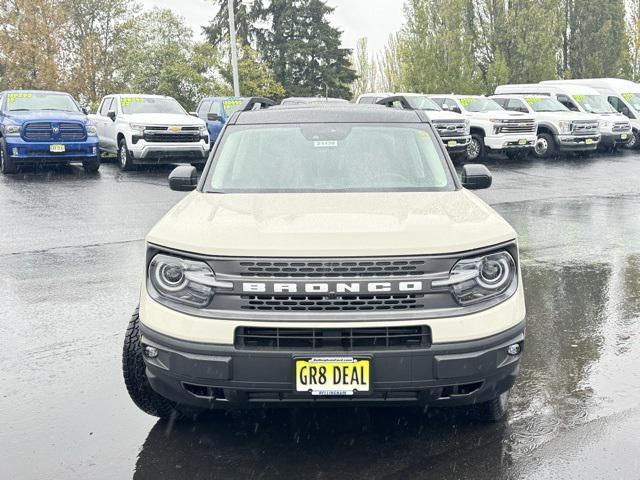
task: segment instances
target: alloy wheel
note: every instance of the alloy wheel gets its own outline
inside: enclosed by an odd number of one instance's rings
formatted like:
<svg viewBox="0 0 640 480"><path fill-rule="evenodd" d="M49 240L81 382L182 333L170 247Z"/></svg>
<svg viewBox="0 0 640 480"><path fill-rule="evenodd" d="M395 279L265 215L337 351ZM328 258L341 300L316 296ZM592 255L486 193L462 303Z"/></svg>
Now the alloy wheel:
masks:
<svg viewBox="0 0 640 480"><path fill-rule="evenodd" d="M480 149L480 145L477 139L473 138L469 144L467 149L468 157L471 160L475 160L479 155Z"/></svg>

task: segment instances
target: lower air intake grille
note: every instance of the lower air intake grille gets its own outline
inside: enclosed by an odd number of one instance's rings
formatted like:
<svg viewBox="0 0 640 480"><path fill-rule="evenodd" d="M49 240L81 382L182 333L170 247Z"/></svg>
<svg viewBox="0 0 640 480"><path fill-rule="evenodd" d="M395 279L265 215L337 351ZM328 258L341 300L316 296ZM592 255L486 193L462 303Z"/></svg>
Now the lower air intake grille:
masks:
<svg viewBox="0 0 640 480"><path fill-rule="evenodd" d="M383 310L403 310L424 308L424 294L407 294L389 295L344 295L333 298L325 296L304 295L286 296L254 295L241 295L241 310L274 311L360 311Z"/></svg>
<svg viewBox="0 0 640 480"><path fill-rule="evenodd" d="M431 343L431 329L426 326L412 326L408 327L383 327L361 328L328 329L322 328L279 328L257 327L239 327L235 333L235 347L239 349L258 350L307 350L311 351L324 350L375 350L429 347Z"/></svg>

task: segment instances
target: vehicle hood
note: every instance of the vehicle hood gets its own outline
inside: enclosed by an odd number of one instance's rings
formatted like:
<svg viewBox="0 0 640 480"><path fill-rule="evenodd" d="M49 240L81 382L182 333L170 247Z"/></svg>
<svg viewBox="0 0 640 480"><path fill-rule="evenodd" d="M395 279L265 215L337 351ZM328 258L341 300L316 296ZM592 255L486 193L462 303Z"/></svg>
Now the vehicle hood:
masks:
<svg viewBox="0 0 640 480"><path fill-rule="evenodd" d="M432 121L445 120L449 121L454 120L464 121L466 119L462 115L454 112L438 111L426 111L427 115Z"/></svg>
<svg viewBox="0 0 640 480"><path fill-rule="evenodd" d="M467 112L467 116L471 118L476 118L489 119L493 118L498 119L512 119L531 120L535 120L531 115L519 112L505 111L494 111L492 112Z"/></svg>
<svg viewBox="0 0 640 480"><path fill-rule="evenodd" d="M146 238L149 243L200 254L227 256L370 256L434 254L460 252L496 244L514 239L516 235L512 227L493 210L472 193L464 189L459 191L431 193L345 193L267 194L223 194L192 192L176 205L153 228Z"/></svg>
<svg viewBox="0 0 640 480"><path fill-rule="evenodd" d="M189 126L202 126L206 125L204 121L198 118L185 114L186 115L178 114L127 114L126 119L131 122L149 125L172 126L170 125Z"/></svg>
<svg viewBox="0 0 640 480"><path fill-rule="evenodd" d="M594 121L598 119L593 116L588 114L579 113L570 111L568 112L537 112L536 117L543 119L547 119L555 121Z"/></svg>
<svg viewBox="0 0 640 480"><path fill-rule="evenodd" d="M76 121L86 123L87 117L84 113L78 112L66 112L46 110L31 110L29 111L6 112L5 115L12 122L20 125L29 121L44 121L53 122Z"/></svg>

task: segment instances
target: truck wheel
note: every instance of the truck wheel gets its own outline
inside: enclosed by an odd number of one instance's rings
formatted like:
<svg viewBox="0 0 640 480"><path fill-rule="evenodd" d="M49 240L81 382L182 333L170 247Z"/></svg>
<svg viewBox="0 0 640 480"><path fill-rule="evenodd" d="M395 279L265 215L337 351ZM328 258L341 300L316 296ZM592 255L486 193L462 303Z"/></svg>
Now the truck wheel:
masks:
<svg viewBox="0 0 640 480"><path fill-rule="evenodd" d="M515 161L522 161L526 159L528 157L529 153L529 149L517 149L519 150L512 151L508 151L506 154L509 159Z"/></svg>
<svg viewBox="0 0 640 480"><path fill-rule="evenodd" d="M469 144L467 148L467 157L470 162L484 160L486 156L486 149L484 144L484 140L482 135L473 133Z"/></svg>
<svg viewBox="0 0 640 480"><path fill-rule="evenodd" d="M534 148L534 153L537 158L549 158L554 156L556 152L556 148L553 136L547 133L542 133L538 135Z"/></svg>
<svg viewBox="0 0 640 480"><path fill-rule="evenodd" d="M17 166L13 160L9 156L6 150L6 146L3 140L0 138L0 169L3 174L12 174L17 172Z"/></svg>
<svg viewBox="0 0 640 480"><path fill-rule="evenodd" d="M631 136L629 140L624 146L624 148L629 149L636 149L640 147L640 140L639 133L637 130L633 130L631 134Z"/></svg>
<svg viewBox="0 0 640 480"><path fill-rule="evenodd" d="M126 141L123 137L119 142L119 146L117 155L117 159L121 170L124 171L128 171L133 170L135 166L134 161L129 152Z"/></svg>
<svg viewBox="0 0 640 480"><path fill-rule="evenodd" d="M139 312L137 307L129 323L125 336L122 361L123 365L123 374L126 387L129 394L134 403L145 413L162 418L182 418L182 414L176 409L174 403L163 397L153 390L146 376L142 347L139 334Z"/></svg>
<svg viewBox="0 0 640 480"><path fill-rule="evenodd" d="M506 414L508 410L508 402L510 393L509 389L492 400L474 405L469 409L469 416L476 420L484 422L496 422L502 419Z"/></svg>
<svg viewBox="0 0 640 480"><path fill-rule="evenodd" d="M100 166L100 161L99 156L98 158L86 160L82 162L83 167L86 173L95 173L99 170Z"/></svg>

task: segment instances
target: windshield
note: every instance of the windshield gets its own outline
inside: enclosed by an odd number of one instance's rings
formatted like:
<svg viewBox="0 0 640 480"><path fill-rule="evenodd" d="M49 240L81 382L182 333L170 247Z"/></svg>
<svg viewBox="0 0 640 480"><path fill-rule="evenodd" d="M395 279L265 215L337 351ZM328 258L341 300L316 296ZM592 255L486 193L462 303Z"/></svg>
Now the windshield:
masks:
<svg viewBox="0 0 640 480"><path fill-rule="evenodd" d="M28 92L8 92L6 102L8 112L9 111L49 110L57 111L74 112L81 112L78 106L70 95L62 93Z"/></svg>
<svg viewBox="0 0 640 480"><path fill-rule="evenodd" d="M527 102L535 112L569 112L570 110L555 99L547 97L524 97Z"/></svg>
<svg viewBox="0 0 640 480"><path fill-rule="evenodd" d="M577 94L572 96L574 99L586 112L591 113L601 114L606 113L616 113L616 111L607 101L604 96L600 95L589 95Z"/></svg>
<svg viewBox="0 0 640 480"><path fill-rule="evenodd" d="M228 128L216 153L215 165L206 182L206 190L222 193L267 192L342 192L365 191L431 191L454 190L454 184L433 133L428 126L416 124L304 124L300 125L246 126L235 126Z"/></svg>
<svg viewBox="0 0 640 480"><path fill-rule="evenodd" d="M463 108L469 112L481 112L500 111L505 110L494 101L490 99L482 97L464 97L459 99L460 103Z"/></svg>
<svg viewBox="0 0 640 480"><path fill-rule="evenodd" d="M441 109L433 100L425 96L413 96L415 97L410 97L413 104L414 104L414 108L421 110L430 111L440 111Z"/></svg>
<svg viewBox="0 0 640 480"><path fill-rule="evenodd" d="M640 93L623 93L622 95L625 100L631 105L634 110L639 111L640 111Z"/></svg>
<svg viewBox="0 0 640 480"><path fill-rule="evenodd" d="M120 101L123 113L126 114L142 114L146 113L169 114L186 114L186 112L176 100L172 98L156 97L147 97L123 96Z"/></svg>

